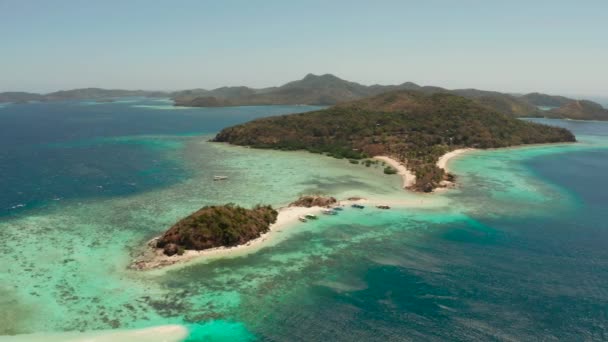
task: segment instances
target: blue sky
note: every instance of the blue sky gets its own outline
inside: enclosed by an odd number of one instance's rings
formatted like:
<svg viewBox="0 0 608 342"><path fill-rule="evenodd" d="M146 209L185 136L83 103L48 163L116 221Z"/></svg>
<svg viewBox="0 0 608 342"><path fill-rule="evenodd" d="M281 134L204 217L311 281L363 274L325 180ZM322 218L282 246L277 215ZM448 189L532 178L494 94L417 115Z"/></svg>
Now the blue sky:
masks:
<svg viewBox="0 0 608 342"><path fill-rule="evenodd" d="M92 86L115 88L172 90L198 87L211 88L225 85L272 86L303 77L307 73L332 73L340 77L365 84L393 84L411 81L421 84L458 88L470 87L515 92L541 91L555 94L608 96L608 0L550 1L403 0L399 1L230 1L134 1L55 1L0 0L0 91L15 90L44 91Z"/></svg>

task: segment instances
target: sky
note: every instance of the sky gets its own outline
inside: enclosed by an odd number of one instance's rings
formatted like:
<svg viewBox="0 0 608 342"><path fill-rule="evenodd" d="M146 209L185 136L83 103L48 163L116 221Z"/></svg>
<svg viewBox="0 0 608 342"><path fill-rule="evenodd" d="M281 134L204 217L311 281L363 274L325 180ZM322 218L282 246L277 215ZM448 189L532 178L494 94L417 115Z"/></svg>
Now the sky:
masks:
<svg viewBox="0 0 608 342"><path fill-rule="evenodd" d="M276 86L309 74L332 73L339 77L364 84L399 84L407 81L450 88L475 88L520 93L538 91L554 94L608 97L608 0L549 1L437 0L314 1L232 0L200 1L120 0L88 1L0 0L0 91L28 91L43 92L84 87L167 90L243 85L254 87Z"/></svg>

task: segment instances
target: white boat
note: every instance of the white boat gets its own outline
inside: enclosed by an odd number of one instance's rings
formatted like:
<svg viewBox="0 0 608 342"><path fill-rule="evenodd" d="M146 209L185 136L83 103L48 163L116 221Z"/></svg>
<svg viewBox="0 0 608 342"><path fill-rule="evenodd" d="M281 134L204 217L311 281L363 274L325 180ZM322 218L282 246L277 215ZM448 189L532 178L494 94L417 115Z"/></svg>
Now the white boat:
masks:
<svg viewBox="0 0 608 342"><path fill-rule="evenodd" d="M307 222L307 218L302 216L300 216L298 217L299 221L303 222Z"/></svg>
<svg viewBox="0 0 608 342"><path fill-rule="evenodd" d="M213 179L214 181L225 180L229 178L226 176L214 176Z"/></svg>

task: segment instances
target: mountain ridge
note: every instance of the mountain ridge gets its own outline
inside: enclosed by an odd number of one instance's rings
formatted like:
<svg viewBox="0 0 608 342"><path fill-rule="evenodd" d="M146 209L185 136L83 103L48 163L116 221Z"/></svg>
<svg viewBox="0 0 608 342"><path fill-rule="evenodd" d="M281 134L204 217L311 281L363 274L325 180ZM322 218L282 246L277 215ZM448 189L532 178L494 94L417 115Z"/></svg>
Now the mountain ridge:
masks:
<svg viewBox="0 0 608 342"><path fill-rule="evenodd" d="M492 91L488 91L471 88L450 90L445 88L433 86L421 86L412 82L405 82L398 85L380 85L376 84L368 86L342 79L332 74L315 75L310 73L301 79L289 82L277 87L260 89L248 88L247 96L223 96L220 88L204 92L199 95L191 93L175 93L172 97L176 106L228 106L251 105L293 105L297 104L318 105L331 105L373 96L392 91L401 90L413 90L428 94L441 93L450 93L471 99L482 105L502 113L517 117L536 117L590 119L608 120L608 110L598 111L596 107L587 106L580 108L570 116L569 111L574 109L573 105L567 106L572 102L580 100L539 93L532 93L521 95L516 95ZM563 107L561 111L549 110L541 110L549 104Z"/></svg>
<svg viewBox="0 0 608 342"><path fill-rule="evenodd" d="M253 88L245 86L226 86L210 90L199 88L170 92L162 91L129 90L94 88L83 88L68 90L63 90L45 94L22 92L8 92L0 93L0 102L24 103L34 101L47 101L93 99L103 99L132 96L157 97L171 97L175 106L196 107L215 107L257 105L322 105L329 106L349 101L360 99L398 90L415 90L426 94L449 93L465 97L498 112L516 117L537 117L600 120L608 120L608 110L597 103L587 100L574 99L562 96L543 94L537 92L519 95L470 88L462 89L449 89L433 86L422 86L412 82L406 82L396 85L384 85L374 84L369 86L345 80L329 73L320 75L309 73L304 78L286 83L280 86L261 88ZM585 101L581 106L580 101Z"/></svg>

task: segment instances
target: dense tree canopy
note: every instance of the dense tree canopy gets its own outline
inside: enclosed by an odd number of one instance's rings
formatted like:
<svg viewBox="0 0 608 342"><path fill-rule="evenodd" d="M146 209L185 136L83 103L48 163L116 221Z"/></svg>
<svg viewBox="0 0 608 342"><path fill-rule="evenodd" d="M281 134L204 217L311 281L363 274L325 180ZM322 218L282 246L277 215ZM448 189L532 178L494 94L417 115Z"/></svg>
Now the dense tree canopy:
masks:
<svg viewBox="0 0 608 342"><path fill-rule="evenodd" d="M232 246L239 245L256 238L269 230L270 225L276 221L278 212L270 206L257 206L252 209L243 208L232 204L220 206L208 206L201 209L176 223L158 240L157 247L163 248L170 244L181 248L199 250L222 246Z"/></svg>

